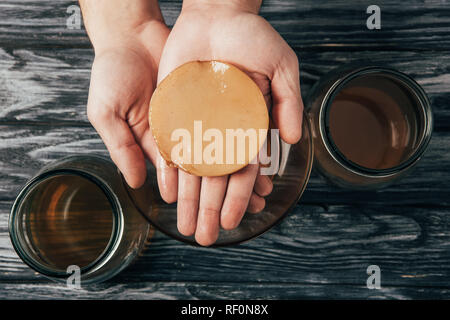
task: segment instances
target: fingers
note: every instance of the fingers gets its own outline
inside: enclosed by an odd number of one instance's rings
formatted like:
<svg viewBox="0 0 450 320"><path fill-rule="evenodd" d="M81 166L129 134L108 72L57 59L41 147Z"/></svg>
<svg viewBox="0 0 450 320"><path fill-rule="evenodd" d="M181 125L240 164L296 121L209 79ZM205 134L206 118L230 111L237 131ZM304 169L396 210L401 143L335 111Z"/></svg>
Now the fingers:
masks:
<svg viewBox="0 0 450 320"><path fill-rule="evenodd" d="M170 167L160 154L158 154L156 161L157 177L158 185L162 199L168 203L173 203L177 201L178 189L178 169L174 167Z"/></svg>
<svg viewBox="0 0 450 320"><path fill-rule="evenodd" d="M136 141L127 123L113 113L101 112L95 112L101 108L95 108L94 110L92 106L88 108L88 116L90 121L101 137L105 144L110 154L111 158L123 175L128 185L133 188L138 188L145 182L146 176L146 167L143 153Z"/></svg>
<svg viewBox="0 0 450 320"><path fill-rule="evenodd" d="M221 212L221 225L224 229L228 230L236 228L239 224L247 208L255 182L259 167L257 164L251 164L231 175L228 184L227 192Z"/></svg>
<svg viewBox="0 0 450 320"><path fill-rule="evenodd" d="M258 174L252 194L250 198L249 203L247 208L247 212L252 213L258 213L262 211L265 206L265 201L264 197L268 196L272 192L273 188L273 183L269 176L265 175Z"/></svg>
<svg viewBox="0 0 450 320"><path fill-rule="evenodd" d="M194 234L198 243L205 246L213 244L217 239L219 232L219 218L221 226L225 229L232 229L238 226L245 212L256 213L261 212L265 206L265 200L263 197L268 195L272 191L273 185L269 177L261 175L257 175L258 171L258 165L249 165L237 173L233 174L228 181L228 188L225 195L225 191L227 187L227 177L206 177L202 178L191 175L181 170L178 173L178 198L177 219L178 229L181 234L188 236Z"/></svg>
<svg viewBox="0 0 450 320"><path fill-rule="evenodd" d="M252 213L257 213L261 212L264 208L265 206L265 199L262 197L253 192L250 198L249 203L247 208L247 212Z"/></svg>
<svg viewBox="0 0 450 320"><path fill-rule="evenodd" d="M186 236L189 236L195 233L197 222L197 218L199 203L201 182L201 178L187 173L179 169L178 176L178 193L177 216L177 226L180 233Z"/></svg>
<svg viewBox="0 0 450 320"><path fill-rule="evenodd" d="M293 144L299 141L301 137L303 104L300 91L299 70L297 55L290 49L290 54L285 55L283 59L279 63L274 73L271 85L273 107L273 111L272 115L276 125L280 130L280 135L283 140L289 144Z"/></svg>
<svg viewBox="0 0 450 320"><path fill-rule="evenodd" d="M219 233L220 212L225 194L227 184L228 176L223 176L219 177L203 177L201 183L200 200L198 218L195 236L196 241L201 245L208 246L212 244L217 240Z"/></svg>
<svg viewBox="0 0 450 320"><path fill-rule="evenodd" d="M255 193L260 196L263 197L267 196L272 192L273 186L272 180L266 175L261 175L259 174L256 179L254 190Z"/></svg>

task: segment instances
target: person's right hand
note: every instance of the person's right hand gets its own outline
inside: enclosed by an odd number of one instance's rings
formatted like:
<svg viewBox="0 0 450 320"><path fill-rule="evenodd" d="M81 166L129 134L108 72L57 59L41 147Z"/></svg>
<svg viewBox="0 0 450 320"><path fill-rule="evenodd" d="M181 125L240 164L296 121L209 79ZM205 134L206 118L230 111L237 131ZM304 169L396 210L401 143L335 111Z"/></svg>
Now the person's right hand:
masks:
<svg viewBox="0 0 450 320"><path fill-rule="evenodd" d="M301 137L303 103L300 92L298 59L295 53L270 24L257 14L261 1L257 0L222 1L214 0L184 0L182 11L175 24L166 43L159 68L158 81L160 82L171 72L185 63L192 61L205 61L216 60L230 63L238 67L249 75L260 89L265 98L276 128L280 128L280 137L287 143L297 143ZM178 169L178 198L177 219L178 229L181 234L188 236L195 234L195 238L198 243L205 246L211 245L218 239L220 227L226 230L237 228L245 213L261 211L265 205L265 198L272 190L272 181L266 176L258 175L258 165L249 165L239 171L227 176L200 178ZM174 181L177 170L173 169Z"/></svg>
<svg viewBox="0 0 450 320"><path fill-rule="evenodd" d="M117 39L113 45L96 50L96 54L92 69L87 112L90 121L100 135L106 146L112 159L124 176L127 183L133 188L139 187L145 182L146 174L145 158L149 158L157 169L159 186L162 198L168 202L176 202L177 192L177 180L170 176L173 171L168 169L167 165L160 155L149 127L148 114L150 98L156 86L159 61L169 30L163 22L154 20L144 24L133 34L128 34L122 39Z"/></svg>

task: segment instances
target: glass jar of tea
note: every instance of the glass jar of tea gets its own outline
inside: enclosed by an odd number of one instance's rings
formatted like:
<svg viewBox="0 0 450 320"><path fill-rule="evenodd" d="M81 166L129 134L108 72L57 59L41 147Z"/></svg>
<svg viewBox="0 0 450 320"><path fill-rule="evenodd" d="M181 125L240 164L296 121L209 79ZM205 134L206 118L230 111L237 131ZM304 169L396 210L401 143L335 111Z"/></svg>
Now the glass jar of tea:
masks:
<svg viewBox="0 0 450 320"><path fill-rule="evenodd" d="M314 144L314 164L316 169L332 182L340 186L355 189L371 189L384 187L401 177L412 168L422 156L431 138L433 120L430 103L423 89L409 76L389 68L373 66L347 66L336 69L320 79L311 91L307 103L307 111L310 122Z"/></svg>

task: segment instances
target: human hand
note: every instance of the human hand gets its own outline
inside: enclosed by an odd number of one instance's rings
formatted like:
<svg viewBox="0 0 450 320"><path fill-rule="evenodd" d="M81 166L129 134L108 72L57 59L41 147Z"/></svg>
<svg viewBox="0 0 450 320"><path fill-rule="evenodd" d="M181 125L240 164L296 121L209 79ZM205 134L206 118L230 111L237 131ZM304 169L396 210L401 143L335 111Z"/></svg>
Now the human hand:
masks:
<svg viewBox="0 0 450 320"><path fill-rule="evenodd" d="M296 55L288 45L266 20L257 15L260 1L247 0L241 1L194 1L184 0L182 11L167 40L159 66L158 83L177 67L189 61L218 60L234 64L249 75L259 87L264 95L268 108L272 109L272 117L282 139L288 143L295 143L300 139L303 105L300 93L298 60ZM202 245L212 245L217 239L220 225L225 229L232 229L238 226L246 210L250 212L260 212L265 206L264 197L272 191L272 183L269 177L258 175L258 165L249 165L241 170L229 176L200 178L174 168L168 169L171 173L167 175L173 180L169 185L175 185L178 178L178 198L177 218L179 231L184 235L195 235L196 241Z"/></svg>
<svg viewBox="0 0 450 320"><path fill-rule="evenodd" d="M169 30L164 23L158 7L152 6L152 2L137 1L128 6L119 0L115 5L103 0L81 1L89 34L95 49L95 57L92 69L87 111L88 117L106 145L112 159L122 173L127 183L135 189L144 183L146 176L145 158L149 158L156 167L161 196L170 203L176 200L177 181L170 176L172 172L160 155L150 130L148 120L148 109L151 96L156 86L159 61ZM129 19L120 25L121 20L113 19L114 15L120 15ZM110 9L115 7L114 12L102 12ZM101 15L96 15L94 11L102 11ZM109 17L114 21L105 21Z"/></svg>

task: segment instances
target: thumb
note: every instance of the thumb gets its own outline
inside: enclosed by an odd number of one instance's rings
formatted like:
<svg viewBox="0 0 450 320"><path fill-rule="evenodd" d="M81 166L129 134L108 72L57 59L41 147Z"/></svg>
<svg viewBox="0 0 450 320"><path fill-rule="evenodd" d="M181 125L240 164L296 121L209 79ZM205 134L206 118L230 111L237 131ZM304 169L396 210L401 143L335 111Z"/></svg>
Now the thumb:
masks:
<svg viewBox="0 0 450 320"><path fill-rule="evenodd" d="M273 108L272 115L274 122L279 129L281 138L286 142L290 144L294 144L300 140L302 134L303 104L300 91L299 68L298 60L296 54L292 51L282 59L274 72L271 82L271 88Z"/></svg>
<svg viewBox="0 0 450 320"><path fill-rule="evenodd" d="M137 143L126 121L125 121L113 112L97 111L103 109L103 105L99 108L92 108L92 106L88 106L88 116L89 120L100 135L108 150L111 158L123 175L129 186L133 188L138 188L144 184L146 177L146 166L144 156L140 147Z"/></svg>

